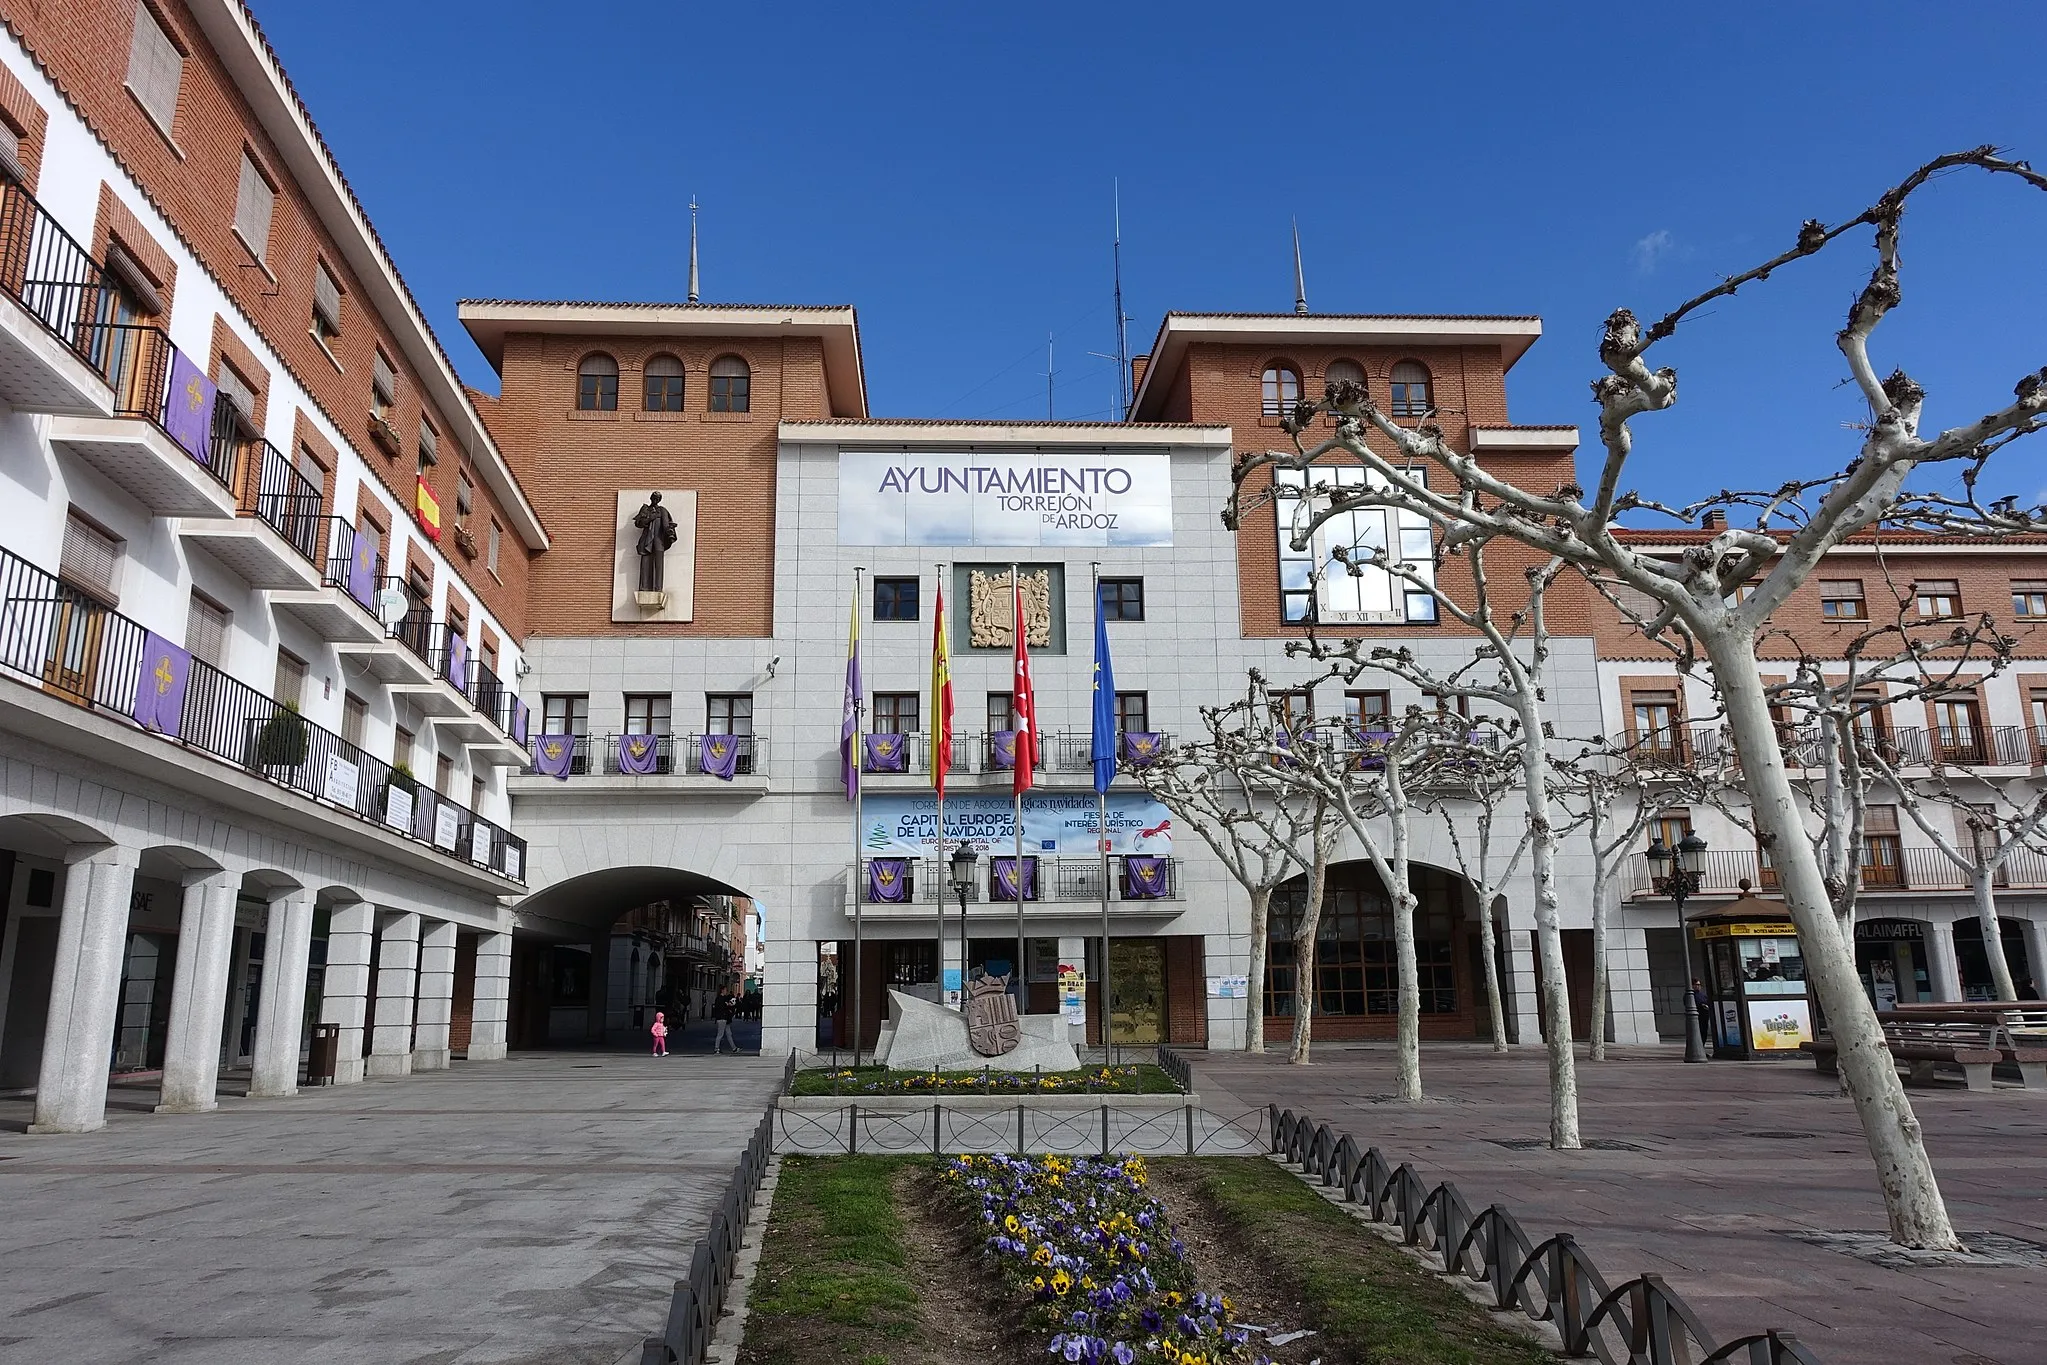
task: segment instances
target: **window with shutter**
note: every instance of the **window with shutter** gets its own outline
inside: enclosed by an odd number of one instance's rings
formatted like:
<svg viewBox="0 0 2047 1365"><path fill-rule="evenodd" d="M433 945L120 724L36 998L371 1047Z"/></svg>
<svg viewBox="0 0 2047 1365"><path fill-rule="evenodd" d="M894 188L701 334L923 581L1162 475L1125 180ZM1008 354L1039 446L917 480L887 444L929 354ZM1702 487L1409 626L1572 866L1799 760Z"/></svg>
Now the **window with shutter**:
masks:
<svg viewBox="0 0 2047 1365"><path fill-rule="evenodd" d="M466 472L458 471L456 505L456 526L465 526L473 508L474 495L472 482Z"/></svg>
<svg viewBox="0 0 2047 1365"><path fill-rule="evenodd" d="M223 361L218 368L216 381L221 394L231 399L239 413L245 417L252 418L256 408L256 400L252 386L230 365Z"/></svg>
<svg viewBox="0 0 2047 1365"><path fill-rule="evenodd" d="M245 150L242 162L234 228L260 263L266 257L276 191Z"/></svg>
<svg viewBox="0 0 2047 1365"><path fill-rule="evenodd" d="M436 430L426 418L422 417L419 434L419 463L422 472L438 463L438 438Z"/></svg>
<svg viewBox="0 0 2047 1365"><path fill-rule="evenodd" d="M392 364L379 349L374 353L372 383L372 414L388 421L395 405L396 379Z"/></svg>
<svg viewBox="0 0 2047 1365"><path fill-rule="evenodd" d="M146 111L168 137L173 124L181 80L183 56L147 5L137 4L126 83Z"/></svg>
<svg viewBox="0 0 2047 1365"><path fill-rule="evenodd" d="M495 575L499 569L499 559L501 536L501 526L493 519L488 527L487 556L487 568Z"/></svg>
<svg viewBox="0 0 2047 1365"><path fill-rule="evenodd" d="M338 337L341 329L341 297L338 285L326 267L316 261L315 268L313 315L313 332L323 344Z"/></svg>
<svg viewBox="0 0 2047 1365"><path fill-rule="evenodd" d="M307 667L305 661L287 651L280 649L277 655L274 698L280 705L298 706L302 703Z"/></svg>
<svg viewBox="0 0 2047 1365"><path fill-rule="evenodd" d="M0 170L10 179L18 183L26 183L27 175L21 160L19 133L3 120L0 120Z"/></svg>
<svg viewBox="0 0 2047 1365"><path fill-rule="evenodd" d="M122 543L74 513L67 520L60 562L60 577L70 584L111 605L118 603L116 588Z"/></svg>
<svg viewBox="0 0 2047 1365"><path fill-rule="evenodd" d="M223 666L231 617L226 609L195 591L190 599L186 637L186 648L194 657L217 667Z"/></svg>
<svg viewBox="0 0 2047 1365"><path fill-rule="evenodd" d="M346 693L344 699L342 737L349 744L361 749L366 726L367 704L364 699L352 693Z"/></svg>

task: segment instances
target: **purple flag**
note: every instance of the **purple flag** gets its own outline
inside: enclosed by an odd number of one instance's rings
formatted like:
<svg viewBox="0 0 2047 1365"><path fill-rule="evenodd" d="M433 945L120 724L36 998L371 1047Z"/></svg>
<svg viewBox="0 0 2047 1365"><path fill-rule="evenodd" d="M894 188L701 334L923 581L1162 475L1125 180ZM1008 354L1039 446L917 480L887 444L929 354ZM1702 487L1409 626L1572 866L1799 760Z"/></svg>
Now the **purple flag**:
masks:
<svg viewBox="0 0 2047 1365"><path fill-rule="evenodd" d="M872 733L863 736L864 758L864 770L869 773L901 773L907 771L907 750L906 737L899 733L882 734Z"/></svg>
<svg viewBox="0 0 2047 1365"><path fill-rule="evenodd" d="M1169 859L1164 856L1131 854L1124 857L1125 899L1160 899L1170 896Z"/></svg>
<svg viewBox="0 0 2047 1365"><path fill-rule="evenodd" d="M377 538L358 528L354 533L348 574L347 589L351 596L367 609L375 613L375 584L377 561L379 548Z"/></svg>
<svg viewBox="0 0 2047 1365"><path fill-rule="evenodd" d="M562 734L543 734L534 743L534 768L541 774L565 781L570 776L575 750L575 736Z"/></svg>
<svg viewBox="0 0 2047 1365"><path fill-rule="evenodd" d="M1155 732L1133 732L1127 731L1123 733L1125 759L1134 766L1146 766L1156 760L1163 750L1163 735Z"/></svg>
<svg viewBox="0 0 2047 1365"><path fill-rule="evenodd" d="M1017 730L1005 730L990 732L990 760L992 768L1002 770L1013 770L1016 765Z"/></svg>
<svg viewBox="0 0 2047 1365"><path fill-rule="evenodd" d="M165 431L200 464L210 466L210 438L217 386L181 351L174 348L168 376L163 422Z"/></svg>
<svg viewBox="0 0 2047 1365"><path fill-rule="evenodd" d="M465 638L451 629L448 636L447 665L447 678L460 691L467 692L469 671L468 667L469 655Z"/></svg>
<svg viewBox="0 0 2047 1365"><path fill-rule="evenodd" d="M908 872L909 860L905 858L875 858L868 861L868 902L898 904L908 901L910 888Z"/></svg>
<svg viewBox="0 0 2047 1365"><path fill-rule="evenodd" d="M1390 731L1365 731L1359 737L1359 752L1358 767L1363 770L1376 771L1384 768L1387 755L1397 737Z"/></svg>
<svg viewBox="0 0 2047 1365"><path fill-rule="evenodd" d="M848 801L855 801L859 783L859 760L857 737L860 726L860 700L862 693L860 656L858 581L857 576L850 621L848 651L843 702L841 739L842 781Z"/></svg>
<svg viewBox="0 0 2047 1365"><path fill-rule="evenodd" d="M157 731L173 739L181 736L183 707L192 658L188 651L163 639L152 632L145 632L138 675L134 719L145 729Z"/></svg>
<svg viewBox="0 0 2047 1365"><path fill-rule="evenodd" d="M732 780L736 772L743 740L742 736L705 734L699 737L699 766L702 773L728 781Z"/></svg>
<svg viewBox="0 0 2047 1365"><path fill-rule="evenodd" d="M530 721L530 710L522 700L515 697L513 701L512 714L512 739L523 748L527 744Z"/></svg>
<svg viewBox="0 0 2047 1365"><path fill-rule="evenodd" d="M630 775L654 775L659 767L661 737L650 734L626 734L619 737L618 748L618 772Z"/></svg>
<svg viewBox="0 0 2047 1365"><path fill-rule="evenodd" d="M1018 898L1017 859L1013 857L990 857L993 876L992 900L1015 902ZM1022 900L1037 900L1036 873L1037 859L1028 857L1023 860L1022 881Z"/></svg>

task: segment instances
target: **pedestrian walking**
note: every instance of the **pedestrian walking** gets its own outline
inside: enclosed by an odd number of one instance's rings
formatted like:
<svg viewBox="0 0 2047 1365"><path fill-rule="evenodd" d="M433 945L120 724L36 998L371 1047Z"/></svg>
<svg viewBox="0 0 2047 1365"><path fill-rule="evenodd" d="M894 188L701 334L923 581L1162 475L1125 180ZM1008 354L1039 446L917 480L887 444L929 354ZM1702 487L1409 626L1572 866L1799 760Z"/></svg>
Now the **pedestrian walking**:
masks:
<svg viewBox="0 0 2047 1365"><path fill-rule="evenodd" d="M714 1055L721 1052L725 1044L730 1043L735 1056L739 1051L731 1027L737 1005L729 991L720 991L710 1014L717 1025L714 1040Z"/></svg>
<svg viewBox="0 0 2047 1365"><path fill-rule="evenodd" d="M1691 992L1693 1006L1698 1019L1702 1039L1710 1046L1717 1047L1713 1025L1713 1017L1711 1004L1708 993L1702 980L1694 978Z"/></svg>
<svg viewBox="0 0 2047 1365"><path fill-rule="evenodd" d="M668 1031L663 1012L657 1010L651 1027L652 1047L652 1056L667 1057L666 1039Z"/></svg>

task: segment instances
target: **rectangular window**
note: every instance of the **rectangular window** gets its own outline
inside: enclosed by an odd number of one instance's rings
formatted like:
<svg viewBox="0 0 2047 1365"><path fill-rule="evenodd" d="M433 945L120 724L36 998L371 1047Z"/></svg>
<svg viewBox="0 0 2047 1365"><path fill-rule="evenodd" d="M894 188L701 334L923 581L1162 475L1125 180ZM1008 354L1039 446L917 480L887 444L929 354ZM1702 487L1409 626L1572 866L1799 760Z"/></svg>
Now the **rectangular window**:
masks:
<svg viewBox="0 0 2047 1365"><path fill-rule="evenodd" d="M342 729L342 737L345 742L358 748L362 747L367 722L367 701L352 693L345 693Z"/></svg>
<svg viewBox="0 0 2047 1365"><path fill-rule="evenodd" d="M914 692L877 693L873 697L873 718L870 728L873 733L886 734L911 734L919 731L921 694Z"/></svg>
<svg viewBox="0 0 2047 1365"><path fill-rule="evenodd" d="M118 605L117 591L122 542L72 511L67 519L60 561L60 577L66 582L108 605Z"/></svg>
<svg viewBox="0 0 2047 1365"><path fill-rule="evenodd" d="M1819 585L1823 618L1829 620L1864 620L1868 615L1863 586L1861 580L1822 580Z"/></svg>
<svg viewBox="0 0 2047 1365"><path fill-rule="evenodd" d="M671 734L671 715L672 699L670 694L628 694L624 697L626 718L626 734L667 736Z"/></svg>
<svg viewBox="0 0 2047 1365"><path fill-rule="evenodd" d="M1862 883L1864 887L1902 889L1905 884L1896 805L1871 805L1865 808L1864 845L1861 861Z"/></svg>
<svg viewBox="0 0 2047 1365"><path fill-rule="evenodd" d="M1427 520L1417 513L1382 507L1360 508L1331 517L1312 533L1305 548L1293 549L1294 529L1328 506L1327 496L1308 496L1306 470L1278 470L1274 480L1282 617L1288 623L1371 624L1434 623L1437 619L1436 601L1425 588L1405 581L1371 562L1380 554L1425 585L1433 582L1433 537ZM1383 479L1362 466L1317 466L1313 483L1340 488L1381 486ZM1338 550L1345 551L1358 570L1335 558ZM1409 476L1421 480L1424 471L1413 469Z"/></svg>
<svg viewBox="0 0 2047 1365"><path fill-rule="evenodd" d="M312 328L314 336L325 346L338 338L341 330L341 296L338 284L323 263L315 262Z"/></svg>
<svg viewBox="0 0 2047 1365"><path fill-rule="evenodd" d="M146 4L137 4L126 83L146 111L168 138L173 125L181 81L183 56L166 32L160 21Z"/></svg>
<svg viewBox="0 0 2047 1365"><path fill-rule="evenodd" d="M1106 620L1145 620L1144 587L1142 578L1102 578L1098 585L1098 599L1101 616Z"/></svg>
<svg viewBox="0 0 2047 1365"><path fill-rule="evenodd" d="M484 778L472 776L470 788L470 803L469 807L472 812L480 811L486 788Z"/></svg>
<svg viewBox="0 0 2047 1365"><path fill-rule="evenodd" d="M873 620L878 621L915 621L920 619L920 604L919 581L916 577L877 577L874 582Z"/></svg>
<svg viewBox="0 0 2047 1365"><path fill-rule="evenodd" d="M373 355L372 380L372 415L385 422L390 422L394 414L397 386L394 366L379 348Z"/></svg>
<svg viewBox="0 0 2047 1365"><path fill-rule="evenodd" d="M495 576L499 573L500 550L502 535L501 525L493 518L488 526L486 563L488 570Z"/></svg>
<svg viewBox="0 0 2047 1365"><path fill-rule="evenodd" d="M1917 580L1914 585L1917 611L1922 618L1937 619L1957 618L1961 615L1958 582L1954 580Z"/></svg>
<svg viewBox="0 0 2047 1365"><path fill-rule="evenodd" d="M2028 716L2033 732L2034 743L2043 750L2047 750L2047 688L2033 688L2028 698Z"/></svg>
<svg viewBox="0 0 2047 1365"><path fill-rule="evenodd" d="M466 471L458 471L456 499L456 526L465 527L473 509L474 497L474 487Z"/></svg>
<svg viewBox="0 0 2047 1365"><path fill-rule="evenodd" d="M712 694L707 697L707 732L714 735L751 736L753 732L753 699L751 694Z"/></svg>
<svg viewBox="0 0 2047 1365"><path fill-rule="evenodd" d="M1349 728L1353 734L1367 731L1382 731L1391 723L1390 693L1383 691L1354 691L1345 693L1346 719Z"/></svg>
<svg viewBox="0 0 2047 1365"><path fill-rule="evenodd" d="M2014 615L2021 618L2047 618L2047 580L2015 580L2012 585L2012 594Z"/></svg>
<svg viewBox="0 0 2047 1365"><path fill-rule="evenodd" d="M274 210L275 189L246 150L242 158L234 228L258 261L263 261L266 255Z"/></svg>
<svg viewBox="0 0 2047 1365"><path fill-rule="evenodd" d="M306 662L286 650L279 649L276 662L273 697L279 704L296 708L302 704L307 670Z"/></svg>
<svg viewBox="0 0 2047 1365"><path fill-rule="evenodd" d="M543 734L585 736L588 732L588 694L546 694L543 698Z"/></svg>
<svg viewBox="0 0 2047 1365"><path fill-rule="evenodd" d="M1985 741L1978 701L1972 696L1954 696L1936 699L1933 704L1938 752L1941 759L1949 762L1980 763L1986 760Z"/></svg>
<svg viewBox="0 0 2047 1365"><path fill-rule="evenodd" d="M394 767L404 767L409 773L416 748L416 739L413 731L401 725L394 727L394 734L392 760Z"/></svg>
<svg viewBox="0 0 2047 1365"><path fill-rule="evenodd" d="M454 762L452 757L446 754L438 754L437 759L435 789L438 794L444 797L450 797L454 779Z"/></svg>
<svg viewBox="0 0 2047 1365"><path fill-rule="evenodd" d="M1654 758L1675 759L1681 756L1682 733L1679 722L1678 699L1674 691L1638 691L1631 695L1630 702L1635 741L1641 753Z"/></svg>
<svg viewBox="0 0 2047 1365"><path fill-rule="evenodd" d="M185 647L196 658L217 667L223 667L231 617L226 609L195 590L190 597Z"/></svg>
<svg viewBox="0 0 2047 1365"><path fill-rule="evenodd" d="M422 415L419 433L418 446L418 467L420 473L424 474L438 463L438 434L432 423Z"/></svg>
<svg viewBox="0 0 2047 1365"><path fill-rule="evenodd" d="M1148 692L1119 692L1114 695L1114 703L1117 729L1119 733L1151 733L1148 708Z"/></svg>
<svg viewBox="0 0 2047 1365"><path fill-rule="evenodd" d="M991 732L1006 732L1014 729L1013 693L1008 692L989 692L986 698L986 715L987 729Z"/></svg>

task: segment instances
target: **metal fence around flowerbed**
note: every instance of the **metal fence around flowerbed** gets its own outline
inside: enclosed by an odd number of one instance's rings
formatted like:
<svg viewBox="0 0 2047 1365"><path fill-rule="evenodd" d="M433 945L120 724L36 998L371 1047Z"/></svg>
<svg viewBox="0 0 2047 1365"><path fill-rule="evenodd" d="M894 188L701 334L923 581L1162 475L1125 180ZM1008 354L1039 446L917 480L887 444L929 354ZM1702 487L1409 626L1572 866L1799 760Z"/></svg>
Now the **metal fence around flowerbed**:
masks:
<svg viewBox="0 0 2047 1365"><path fill-rule="evenodd" d="M1818 1360L1789 1333L1772 1330L1748 1334L1716 1347L1695 1313L1658 1275L1644 1274L1613 1289L1571 1235L1559 1232L1538 1243L1529 1238L1511 1212L1495 1203L1475 1214L1453 1181L1428 1185L1409 1162L1394 1164L1377 1147L1362 1147L1350 1136L1273 1104L1269 1106L1270 1150L1361 1207L1372 1221L1396 1227L1406 1245L1434 1255L1444 1273L1487 1286L1495 1310L1516 1311L1556 1327L1566 1356L1594 1358L1607 1365L1819 1365Z"/></svg>
<svg viewBox="0 0 2047 1365"><path fill-rule="evenodd" d="M675 1282L663 1334L644 1340L640 1365L701 1365L708 1353L735 1270L743 1234L772 1155L775 1107L769 1104L731 1176L706 1233L694 1244L686 1277ZM780 1093L789 1093L797 1063L793 1051L785 1064Z"/></svg>
<svg viewBox="0 0 2047 1365"><path fill-rule="evenodd" d="M1266 1149L1267 1114L1262 1109L1235 1116L1219 1116L1194 1104L1172 1103L1172 1097L1125 1096L1098 1104L951 1102L940 1099L913 1108L900 1104L851 1102L829 1107L783 1108L778 1111L775 1152L805 1155L848 1155L901 1153L1051 1155L1261 1155Z"/></svg>

